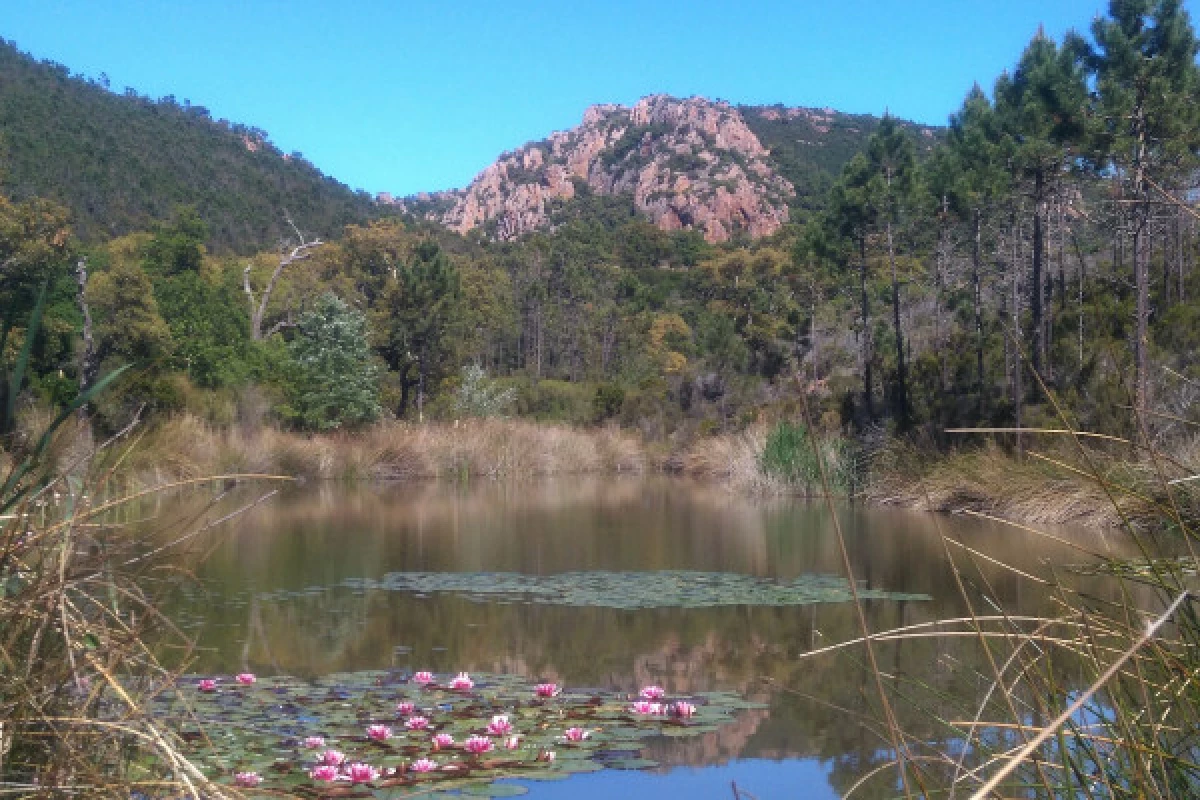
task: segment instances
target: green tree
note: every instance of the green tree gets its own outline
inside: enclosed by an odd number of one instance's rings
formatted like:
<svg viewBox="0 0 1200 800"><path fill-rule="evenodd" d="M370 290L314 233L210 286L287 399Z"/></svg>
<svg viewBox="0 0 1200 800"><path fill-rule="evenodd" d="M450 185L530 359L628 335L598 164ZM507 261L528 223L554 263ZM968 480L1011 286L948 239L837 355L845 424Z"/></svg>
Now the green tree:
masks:
<svg viewBox="0 0 1200 800"><path fill-rule="evenodd" d="M901 302L896 253L895 230L907 208L912 204L915 189L916 167L915 154L911 139L891 115L885 115L878 128L868 141L867 154L871 175L868 192L877 219L882 221L890 271L896 366L895 406L897 423L903 430L910 425L909 389L905 358L905 345L901 321Z"/></svg>
<svg viewBox="0 0 1200 800"><path fill-rule="evenodd" d="M290 347L292 366L288 390L290 405L286 415L293 417L303 428L326 431L366 424L377 419L381 411L379 400L378 370L373 362L368 342L365 316L331 293L327 293L318 300L315 308L300 316L297 326L297 335Z"/></svg>
<svg viewBox="0 0 1200 800"><path fill-rule="evenodd" d="M1191 166L1200 136L1200 80L1195 60L1200 46L1180 0L1111 0L1107 18L1097 18L1092 27L1096 47L1089 48L1076 38L1073 43L1086 52L1087 62L1095 77L1095 115L1102 121L1095 133L1095 163L1100 169L1114 171L1124 182L1131 209L1135 304L1134 333L1135 407L1145 409L1148 399L1149 295L1150 219L1155 198L1151 192L1152 184L1165 180L1165 174Z"/></svg>
<svg viewBox="0 0 1200 800"><path fill-rule="evenodd" d="M160 363L172 350L171 333L158 308L150 279L137 263L118 261L110 270L95 274L90 280L87 289L87 299L96 323L95 329L97 360L101 363L115 360L121 363Z"/></svg>
<svg viewBox="0 0 1200 800"><path fill-rule="evenodd" d="M969 225L970 247L972 311L975 351L975 386L978 416L983 417L988 395L986 391L982 237L985 224L995 205L1007 193L1009 173L1005 167L1006 154L1002 146L1002 133L992 105L977 83L968 94L960 110L951 117L946 151L948 158L932 183L937 187L939 200Z"/></svg>
<svg viewBox="0 0 1200 800"><path fill-rule="evenodd" d="M427 388L432 379L440 377L449 364L453 329L460 317L461 289L458 271L435 241L425 241L417 246L411 261L398 270L394 278L386 283L372 312L375 348L390 369L397 373L402 393L397 416L406 416L414 389L419 419L423 419L423 407Z"/></svg>
<svg viewBox="0 0 1200 800"><path fill-rule="evenodd" d="M847 163L831 191L827 220L835 236L851 243L857 252L858 260L861 329L859 333L860 357L863 381L863 401L867 420L875 419L872 378L872 363L873 357L867 251L867 238L875 217L874 208L870 201L871 168L866 156L860 153Z"/></svg>
<svg viewBox="0 0 1200 800"><path fill-rule="evenodd" d="M1022 55L1013 73L1001 75L995 86L995 113L1004 132L1013 142L1013 165L1027 187L1032 210L1032 240L1030 291L1032 365L1035 372L1044 375L1049 368L1047 360L1048 333L1045 309L1045 270L1047 211L1050 193L1071 161L1084 133L1084 115L1086 107L1086 88L1083 69L1071 48L1060 48L1039 30Z"/></svg>

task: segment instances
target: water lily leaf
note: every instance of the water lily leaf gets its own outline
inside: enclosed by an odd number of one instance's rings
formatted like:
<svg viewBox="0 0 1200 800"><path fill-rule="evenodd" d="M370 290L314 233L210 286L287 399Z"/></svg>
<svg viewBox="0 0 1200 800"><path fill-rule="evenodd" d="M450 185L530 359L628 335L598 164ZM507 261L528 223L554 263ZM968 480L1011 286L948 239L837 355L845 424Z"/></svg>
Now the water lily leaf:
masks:
<svg viewBox="0 0 1200 800"><path fill-rule="evenodd" d="M648 769L659 766L659 762L650 759L640 758L629 758L606 762L606 766L617 769L630 770Z"/></svg>
<svg viewBox="0 0 1200 800"><path fill-rule="evenodd" d="M511 783L494 783L486 785L476 785L464 788L461 792L465 795L496 798L520 796L528 793L528 788L519 784Z"/></svg>
<svg viewBox="0 0 1200 800"><path fill-rule="evenodd" d="M471 601L507 604L517 601L530 604L627 609L666 608L699 608L736 605L761 606L784 606L848 602L854 599L847 581L835 575L809 574L785 582L737 573L670 570L636 572L589 571L539 575L517 573L459 572L391 572L379 580L347 579L341 585L365 591L396 591L419 595L450 593ZM863 585L857 589L861 599L886 600L929 600L929 595L888 592ZM263 595L264 600L301 596L303 592L277 592Z"/></svg>

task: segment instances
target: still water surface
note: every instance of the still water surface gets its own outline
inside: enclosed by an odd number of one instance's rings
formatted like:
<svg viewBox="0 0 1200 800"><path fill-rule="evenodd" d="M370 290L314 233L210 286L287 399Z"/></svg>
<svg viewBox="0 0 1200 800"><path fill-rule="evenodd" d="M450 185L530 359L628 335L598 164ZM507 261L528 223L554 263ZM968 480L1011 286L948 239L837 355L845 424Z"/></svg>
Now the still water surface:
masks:
<svg viewBox="0 0 1200 800"><path fill-rule="evenodd" d="M572 686L594 686L626 691L658 682L674 693L735 689L769 708L742 712L733 724L695 739L654 742L647 755L664 766L648 772L608 771L530 786L530 798L732 798L731 782L758 798L836 798L884 757L884 744L859 721L871 716L874 685L861 667L859 647L800 661L799 654L856 637L859 626L851 604L625 609L545 605L363 588L393 572L510 572L539 575L588 570L624 571L685 570L734 573L786 580L813 574L842 575L841 559L828 508L796 499L753 499L674 479L635 478L349 488L326 485L292 487L206 534L197 568L201 584L176 608L200 638L198 672L316 675L339 671L396 667L439 671L509 672ZM928 595L929 600L868 600L864 606L873 631L961 616L965 610L931 515L848 507L839 511L854 571L867 588ZM985 683L980 666L962 639L882 642L877 651L882 669L893 676L917 675L949 696L969 697ZM1007 526L943 515L935 524L974 549L1033 574L1079 559L1078 552ZM1040 585L979 559L967 577L1013 613L1048 612L1050 600ZM211 506L198 497L161 513L159 522L214 519L259 495L242 490ZM899 708L908 728L932 740L941 735L926 709ZM1103 550L1103 533L1076 530L1068 535Z"/></svg>

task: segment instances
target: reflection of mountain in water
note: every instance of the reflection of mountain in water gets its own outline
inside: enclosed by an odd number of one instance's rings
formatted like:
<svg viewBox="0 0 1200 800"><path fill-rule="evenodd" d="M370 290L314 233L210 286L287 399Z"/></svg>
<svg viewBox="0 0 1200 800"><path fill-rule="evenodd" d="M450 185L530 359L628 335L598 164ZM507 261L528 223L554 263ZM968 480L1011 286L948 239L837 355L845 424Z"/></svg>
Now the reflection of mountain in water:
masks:
<svg viewBox="0 0 1200 800"><path fill-rule="evenodd" d="M433 485L348 492L325 487L281 498L214 532L199 548L217 547L199 569L206 588L183 603L201 627L201 669L226 672L240 669L306 675L385 666L517 673L576 686L602 686L628 691L655 681L678 693L731 689L770 702L769 711L747 711L732 725L693 741L655 741L653 758L665 764L714 764L730 758L815 756L832 762L835 784L878 763L883 743L862 721L877 718L874 687L861 665L859 647L804 660L801 654L858 636L858 623L849 603L790 607L744 606L629 610L473 602L453 595L356 590L343 584L405 571L506 571L542 575L577 570L691 570L731 572L784 579L810 573L841 574L837 543L824 507L788 500L756 503L684 483L644 479L487 485L469 490ZM864 603L869 626L876 631L961 616L964 610L940 543L926 515L844 508L842 519L855 572L868 586L931 595L929 602L873 600ZM968 710L989 674L973 639L922 638L878 643L880 667L896 682L917 675L929 690L896 709L906 730L929 742L948 735L933 722ZM1046 539L968 520L942 518L947 533L994 558L1033 573L1079 557ZM1048 613L1054 605L1045 588L989 561L961 562L970 586L990 586L998 602L1021 613Z"/></svg>

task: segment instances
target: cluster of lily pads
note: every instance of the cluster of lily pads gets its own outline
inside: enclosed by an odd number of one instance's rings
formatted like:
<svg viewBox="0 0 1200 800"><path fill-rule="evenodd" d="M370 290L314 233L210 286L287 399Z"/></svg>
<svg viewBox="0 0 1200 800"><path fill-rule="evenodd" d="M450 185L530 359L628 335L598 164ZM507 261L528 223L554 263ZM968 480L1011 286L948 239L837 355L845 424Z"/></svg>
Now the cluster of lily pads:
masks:
<svg viewBox="0 0 1200 800"><path fill-rule="evenodd" d="M451 594L477 602L516 602L534 605L613 608L631 610L654 608L705 608L738 605L755 606L788 606L851 602L855 597L847 580L835 575L805 574L786 581L737 573L679 570L656 570L648 571L594 571L557 573L544 575L495 572L392 572L379 579L348 578L340 585L355 591L396 591L421 596L440 593ZM861 582L856 586L859 599L900 600L929 600L929 595L893 592L869 587Z"/></svg>
<svg viewBox="0 0 1200 800"><path fill-rule="evenodd" d="M455 674L442 677L423 671L342 673L310 681L281 677L260 679L248 673L229 678L196 678L193 691L162 698L157 713L172 721L192 750L189 754L217 777L243 788L286 792L321 797L402 797L409 793L456 790L471 795L498 796L525 793L521 784L494 782L503 778L546 780L607 768L638 769L657 766L642 754L648 736L691 736L713 732L739 709L761 707L730 693L714 692L672 697L660 686L646 686L636 695L589 689L566 689L554 683L532 683L520 676Z"/></svg>

